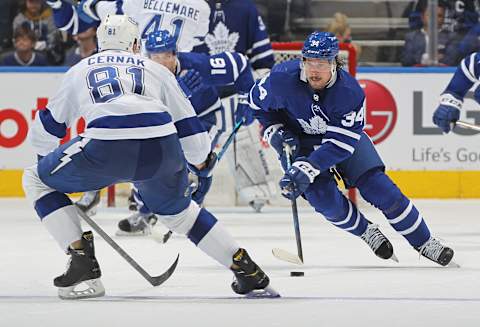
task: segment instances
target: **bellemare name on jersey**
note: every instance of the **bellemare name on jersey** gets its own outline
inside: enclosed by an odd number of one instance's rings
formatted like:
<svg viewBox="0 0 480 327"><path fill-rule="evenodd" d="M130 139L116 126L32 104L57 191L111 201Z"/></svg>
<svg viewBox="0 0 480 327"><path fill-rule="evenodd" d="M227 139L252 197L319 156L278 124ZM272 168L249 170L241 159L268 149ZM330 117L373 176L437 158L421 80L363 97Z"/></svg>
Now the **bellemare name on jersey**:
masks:
<svg viewBox="0 0 480 327"><path fill-rule="evenodd" d="M90 57L88 60L88 65L102 64L111 63L132 64L133 65L145 67L145 61L144 59L136 58L130 56L126 56L116 55L117 56L109 55L97 55L99 56Z"/></svg>
<svg viewBox="0 0 480 327"><path fill-rule="evenodd" d="M150 0L144 0L144 9L146 9L178 15L198 21L200 13L198 9L188 6L168 1Z"/></svg>

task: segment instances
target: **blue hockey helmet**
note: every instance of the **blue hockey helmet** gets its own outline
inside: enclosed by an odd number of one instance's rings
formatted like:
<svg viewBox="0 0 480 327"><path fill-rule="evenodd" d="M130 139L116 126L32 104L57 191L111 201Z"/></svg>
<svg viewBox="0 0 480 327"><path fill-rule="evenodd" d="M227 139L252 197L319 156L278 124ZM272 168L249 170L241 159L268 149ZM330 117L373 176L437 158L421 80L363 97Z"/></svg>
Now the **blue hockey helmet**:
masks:
<svg viewBox="0 0 480 327"><path fill-rule="evenodd" d="M171 51L176 52L177 47L176 46L176 40L168 31L164 30L159 30L148 34L146 39L145 48L148 53L156 53L167 52Z"/></svg>
<svg viewBox="0 0 480 327"><path fill-rule="evenodd" d="M321 32L315 31L307 37L304 43L302 50L302 55L304 58L308 58L325 59L331 61L336 57L339 52L339 44L338 40L335 35L329 32Z"/></svg>

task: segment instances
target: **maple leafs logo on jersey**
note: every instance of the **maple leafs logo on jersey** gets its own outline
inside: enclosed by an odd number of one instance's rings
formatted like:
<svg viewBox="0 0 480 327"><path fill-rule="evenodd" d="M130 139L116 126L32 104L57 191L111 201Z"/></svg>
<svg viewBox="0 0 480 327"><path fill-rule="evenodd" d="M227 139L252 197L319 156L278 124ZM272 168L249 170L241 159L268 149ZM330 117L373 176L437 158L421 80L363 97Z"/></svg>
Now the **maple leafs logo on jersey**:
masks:
<svg viewBox="0 0 480 327"><path fill-rule="evenodd" d="M205 42L209 49L210 55L213 55L228 51L230 52L234 52L239 39L239 33L235 32L231 33L227 27L223 22L219 22L214 29L212 34L207 34L205 38Z"/></svg>
<svg viewBox="0 0 480 327"><path fill-rule="evenodd" d="M310 118L308 123L302 119L297 119L305 133L308 134L313 135L324 134L326 133L327 125L325 121L322 117L318 116L313 116L315 117Z"/></svg>

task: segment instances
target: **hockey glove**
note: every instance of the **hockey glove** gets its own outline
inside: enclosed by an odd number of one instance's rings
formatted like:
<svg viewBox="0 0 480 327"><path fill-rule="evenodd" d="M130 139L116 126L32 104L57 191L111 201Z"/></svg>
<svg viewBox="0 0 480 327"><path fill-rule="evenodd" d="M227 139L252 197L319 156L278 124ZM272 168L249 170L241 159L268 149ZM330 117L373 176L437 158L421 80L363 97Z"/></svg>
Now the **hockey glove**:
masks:
<svg viewBox="0 0 480 327"><path fill-rule="evenodd" d="M244 121L243 125L247 126L253 123L254 119L253 115L253 111L250 107L249 103L248 102L248 93L244 94L239 94L238 97L238 104L235 113L235 119L236 123L237 123L243 120Z"/></svg>
<svg viewBox="0 0 480 327"><path fill-rule="evenodd" d="M300 146L298 137L294 134L288 130L284 128L282 124L276 124L272 125L265 129L264 134L264 140L274 148L278 155L285 172L287 169L287 162L285 153L284 149L285 145L289 145L292 151L291 156L292 162L298 154Z"/></svg>
<svg viewBox="0 0 480 327"><path fill-rule="evenodd" d="M279 183L283 196L289 199L294 199L304 193L309 186L320 173L320 170L316 169L307 159L306 157L301 157L293 163L291 168L287 171Z"/></svg>
<svg viewBox="0 0 480 327"><path fill-rule="evenodd" d="M198 177L197 188L192 194L192 198L197 204L201 205L212 184L212 176L213 170L216 165L218 161L216 153L212 152L207 156L204 168L200 170L194 165L188 164L189 170Z"/></svg>
<svg viewBox="0 0 480 327"><path fill-rule="evenodd" d="M202 78L199 72L193 69L189 70L186 74L182 76L177 78L177 80L182 90L187 98L191 98L193 94L199 90L201 88L202 84Z"/></svg>
<svg viewBox="0 0 480 327"><path fill-rule="evenodd" d="M79 18L85 22L90 24L96 21L100 21L100 17L99 19L95 6L101 0L81 0L77 6L77 13L79 17Z"/></svg>
<svg viewBox="0 0 480 327"><path fill-rule="evenodd" d="M440 101L440 105L435 111L433 115L433 120L434 124L440 128L446 133L450 132L452 126L458 119L459 121L460 112L463 102L459 100L449 93L446 93L441 95Z"/></svg>

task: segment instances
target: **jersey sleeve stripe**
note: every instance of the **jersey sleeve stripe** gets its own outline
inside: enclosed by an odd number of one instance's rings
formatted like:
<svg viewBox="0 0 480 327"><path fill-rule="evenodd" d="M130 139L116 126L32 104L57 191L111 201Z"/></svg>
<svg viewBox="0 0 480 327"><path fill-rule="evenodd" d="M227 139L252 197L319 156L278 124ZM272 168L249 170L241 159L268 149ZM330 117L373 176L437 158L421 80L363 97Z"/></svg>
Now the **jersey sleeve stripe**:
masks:
<svg viewBox="0 0 480 327"><path fill-rule="evenodd" d="M66 135L66 131L67 127L65 123L61 123L56 121L51 114L50 110L48 108L44 110L40 110L38 113L38 117L39 117L44 128L48 133L58 138L62 138Z"/></svg>
<svg viewBox="0 0 480 327"><path fill-rule="evenodd" d="M273 50L271 49L264 52L250 58L250 62L253 64L255 62L268 56L273 55Z"/></svg>
<svg viewBox="0 0 480 327"><path fill-rule="evenodd" d="M359 140L361 136L360 135L346 129L341 128L334 126L327 126L327 132L330 132L342 134L348 136L357 140Z"/></svg>
<svg viewBox="0 0 480 327"><path fill-rule="evenodd" d="M232 54L229 52L225 52L226 55L229 59L231 63L233 72L233 79L236 80L238 79L239 73L238 66L236 61Z"/></svg>
<svg viewBox="0 0 480 327"><path fill-rule="evenodd" d="M175 124L179 138L182 138L198 134L199 134L206 131L197 116L193 116L193 117L186 118L175 122Z"/></svg>
<svg viewBox="0 0 480 327"><path fill-rule="evenodd" d="M265 45L270 44L270 40L269 38L265 38L265 39L255 42L250 49L245 52L248 54L252 53L255 49Z"/></svg>
<svg viewBox="0 0 480 327"><path fill-rule="evenodd" d="M329 142L332 143L337 146L353 154L355 148L347 144L342 142L335 139L328 138L322 140L322 144Z"/></svg>
<svg viewBox="0 0 480 327"><path fill-rule="evenodd" d="M240 60L241 58L242 66L240 70L240 72L243 72L245 69L248 63L247 59L243 54L239 54Z"/></svg>
<svg viewBox="0 0 480 327"><path fill-rule="evenodd" d="M461 68L463 73L472 83L476 83L477 81L474 76L473 77L468 69L467 70L466 63L466 58L462 60L461 64ZM470 56L470 62L472 58Z"/></svg>

